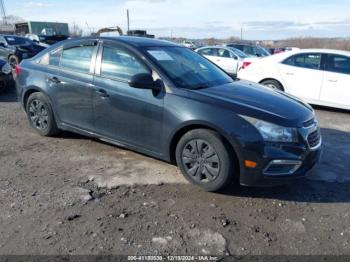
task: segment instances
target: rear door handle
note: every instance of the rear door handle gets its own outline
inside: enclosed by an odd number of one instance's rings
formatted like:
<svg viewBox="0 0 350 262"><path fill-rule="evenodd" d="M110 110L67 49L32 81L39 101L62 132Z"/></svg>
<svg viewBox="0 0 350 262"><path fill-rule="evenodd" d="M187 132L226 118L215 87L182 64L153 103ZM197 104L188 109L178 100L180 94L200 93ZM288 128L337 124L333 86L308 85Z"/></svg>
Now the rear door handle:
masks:
<svg viewBox="0 0 350 262"><path fill-rule="evenodd" d="M58 83L62 83L61 82L57 77L52 77L47 79L49 80L47 81L58 84Z"/></svg>
<svg viewBox="0 0 350 262"><path fill-rule="evenodd" d="M109 97L109 96L106 90L102 89L98 89L97 91L96 89L96 92L100 97L105 98Z"/></svg>
<svg viewBox="0 0 350 262"><path fill-rule="evenodd" d="M339 80L329 79L328 82L337 83L338 81Z"/></svg>
<svg viewBox="0 0 350 262"><path fill-rule="evenodd" d="M288 72L286 74L291 76L295 74L294 73Z"/></svg>

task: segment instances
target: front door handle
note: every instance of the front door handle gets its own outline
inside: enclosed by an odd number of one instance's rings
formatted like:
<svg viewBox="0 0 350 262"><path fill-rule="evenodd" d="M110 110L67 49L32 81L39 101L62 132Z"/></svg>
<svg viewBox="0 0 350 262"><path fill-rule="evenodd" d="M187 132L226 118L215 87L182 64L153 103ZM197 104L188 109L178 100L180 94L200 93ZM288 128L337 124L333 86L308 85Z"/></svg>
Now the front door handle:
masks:
<svg viewBox="0 0 350 262"><path fill-rule="evenodd" d="M98 89L97 91L96 89L96 92L100 97L105 98L109 97L109 96L106 90L102 89Z"/></svg>
<svg viewBox="0 0 350 262"><path fill-rule="evenodd" d="M333 79L329 79L328 82L337 83L338 81Z"/></svg>
<svg viewBox="0 0 350 262"><path fill-rule="evenodd" d="M294 73L288 72L285 74L292 76L294 75Z"/></svg>
<svg viewBox="0 0 350 262"><path fill-rule="evenodd" d="M62 82L58 79L60 78L54 77L50 77L52 78L48 78L48 81L56 84L60 83Z"/></svg>

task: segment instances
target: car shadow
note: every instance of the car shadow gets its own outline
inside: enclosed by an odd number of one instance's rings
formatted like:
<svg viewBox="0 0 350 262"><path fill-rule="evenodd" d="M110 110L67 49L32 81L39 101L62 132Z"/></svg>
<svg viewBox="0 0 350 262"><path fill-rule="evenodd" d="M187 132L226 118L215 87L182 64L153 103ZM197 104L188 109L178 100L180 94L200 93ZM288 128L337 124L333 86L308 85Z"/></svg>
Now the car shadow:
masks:
<svg viewBox="0 0 350 262"><path fill-rule="evenodd" d="M350 133L333 129L322 128L323 144L323 153L319 163L309 174L306 178L294 182L290 184L277 187L252 188L235 185L222 191L221 194L244 197L260 198L275 199L287 201L323 203L346 203L350 202Z"/></svg>

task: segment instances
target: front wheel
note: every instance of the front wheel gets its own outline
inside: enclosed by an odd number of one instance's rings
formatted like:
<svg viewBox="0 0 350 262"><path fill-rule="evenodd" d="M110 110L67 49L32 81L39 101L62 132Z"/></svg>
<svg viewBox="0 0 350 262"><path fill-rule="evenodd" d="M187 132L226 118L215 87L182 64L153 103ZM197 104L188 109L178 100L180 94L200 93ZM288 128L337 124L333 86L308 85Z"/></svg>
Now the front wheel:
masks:
<svg viewBox="0 0 350 262"><path fill-rule="evenodd" d="M229 147L219 134L213 131L204 129L196 129L185 134L180 140L177 146L176 155L177 164L186 179L192 183L201 187L208 191L218 191L230 184L234 176L234 167Z"/></svg>
<svg viewBox="0 0 350 262"><path fill-rule="evenodd" d="M52 109L50 104L48 100L45 95L39 92L37 92L30 95L27 102L26 108L27 116L31 126L42 136L53 136L59 133Z"/></svg>

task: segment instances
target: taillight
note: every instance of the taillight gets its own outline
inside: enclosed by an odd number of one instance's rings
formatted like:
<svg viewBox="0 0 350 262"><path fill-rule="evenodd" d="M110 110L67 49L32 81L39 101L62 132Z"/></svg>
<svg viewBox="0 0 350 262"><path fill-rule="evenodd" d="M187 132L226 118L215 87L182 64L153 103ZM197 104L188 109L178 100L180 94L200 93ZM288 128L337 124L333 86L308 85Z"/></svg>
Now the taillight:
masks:
<svg viewBox="0 0 350 262"><path fill-rule="evenodd" d="M15 70L15 72L17 76L20 75L21 71L21 67L18 65L16 65Z"/></svg>
<svg viewBox="0 0 350 262"><path fill-rule="evenodd" d="M244 69L248 67L252 62L243 62L242 69Z"/></svg>

